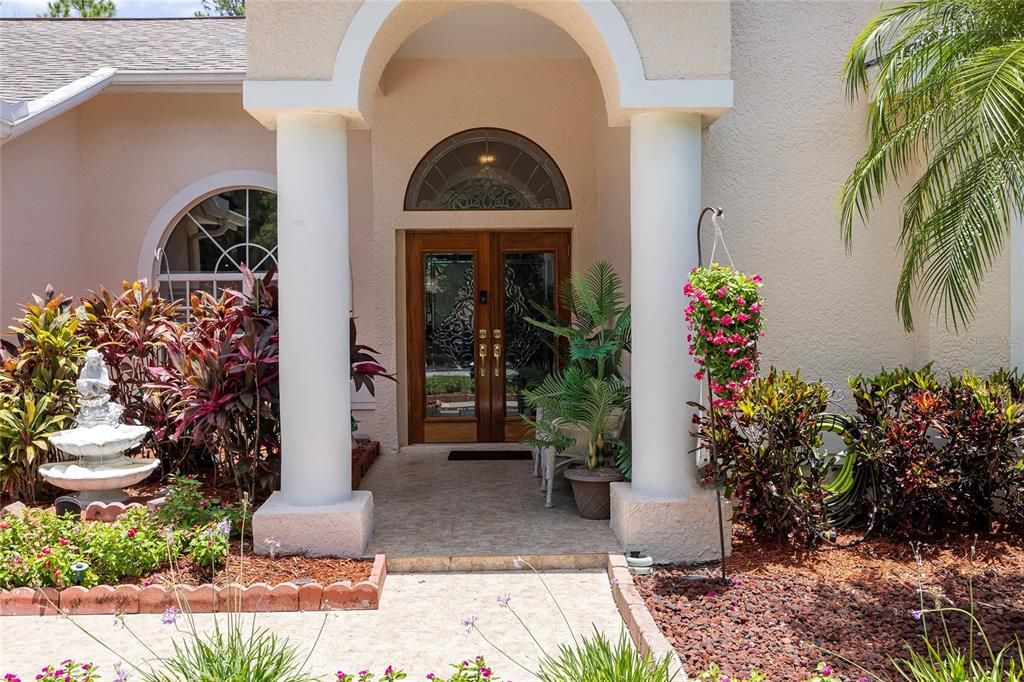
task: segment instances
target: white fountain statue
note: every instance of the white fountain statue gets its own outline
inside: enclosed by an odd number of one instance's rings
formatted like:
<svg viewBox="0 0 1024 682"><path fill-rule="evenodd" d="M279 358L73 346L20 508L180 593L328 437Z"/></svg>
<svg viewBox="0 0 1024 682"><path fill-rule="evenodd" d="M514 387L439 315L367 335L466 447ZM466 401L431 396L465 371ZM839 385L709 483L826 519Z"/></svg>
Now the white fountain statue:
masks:
<svg viewBox="0 0 1024 682"><path fill-rule="evenodd" d="M77 496L83 505L93 501L114 502L128 498L121 488L143 481L160 463L158 459L129 458L123 453L139 444L150 430L148 426L121 424L122 406L110 400L109 392L112 385L106 364L98 351L90 349L76 384L80 398L80 408L76 418L77 426L72 429L59 431L49 437L50 443L60 451L78 458L77 460L47 463L39 467L39 473L46 480L57 487L78 492Z"/></svg>

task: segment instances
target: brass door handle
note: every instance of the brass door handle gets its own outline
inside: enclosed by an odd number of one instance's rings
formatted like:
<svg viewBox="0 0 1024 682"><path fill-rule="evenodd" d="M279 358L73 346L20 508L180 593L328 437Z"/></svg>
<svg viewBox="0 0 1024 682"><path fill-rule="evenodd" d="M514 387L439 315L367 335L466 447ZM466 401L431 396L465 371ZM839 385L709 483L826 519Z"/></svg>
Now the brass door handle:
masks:
<svg viewBox="0 0 1024 682"><path fill-rule="evenodd" d="M487 344L482 342L479 346L479 356L480 360L479 365L479 372L480 376L485 376L485 368L487 356ZM482 329L481 334L485 333Z"/></svg>
<svg viewBox="0 0 1024 682"><path fill-rule="evenodd" d="M493 356L495 360L494 367L494 376L499 377L501 372L500 368L501 364L500 362L501 354L501 344L495 343L493 346Z"/></svg>

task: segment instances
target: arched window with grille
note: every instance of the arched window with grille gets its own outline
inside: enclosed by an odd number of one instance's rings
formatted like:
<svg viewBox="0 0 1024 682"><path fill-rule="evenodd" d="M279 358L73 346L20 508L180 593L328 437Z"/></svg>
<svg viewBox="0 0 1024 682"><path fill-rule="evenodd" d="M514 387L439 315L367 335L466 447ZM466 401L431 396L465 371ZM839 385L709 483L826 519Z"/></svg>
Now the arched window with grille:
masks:
<svg viewBox="0 0 1024 682"><path fill-rule="evenodd" d="M162 295L168 298L189 302L191 291L203 289L216 295L224 288L238 288L242 282L241 266L246 266L259 276L277 266L277 197L275 193L255 188L240 188L228 190L198 201L186 211L171 230L157 253L159 266L157 279Z"/></svg>
<svg viewBox="0 0 1024 682"><path fill-rule="evenodd" d="M414 211L437 210L516 210L571 209L571 200L566 181L559 167L545 150L531 140L515 132L496 128L475 128L452 135L434 146L417 165L408 184L405 200L405 210Z"/></svg>

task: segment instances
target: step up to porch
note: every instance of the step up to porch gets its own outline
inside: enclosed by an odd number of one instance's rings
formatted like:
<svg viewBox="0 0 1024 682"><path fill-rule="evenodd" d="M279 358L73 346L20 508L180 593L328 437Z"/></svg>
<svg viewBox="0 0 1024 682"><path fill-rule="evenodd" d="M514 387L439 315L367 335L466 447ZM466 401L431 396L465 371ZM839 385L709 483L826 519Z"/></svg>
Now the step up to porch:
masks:
<svg viewBox="0 0 1024 682"><path fill-rule="evenodd" d="M590 553L529 555L520 556L512 555L412 556L388 556L388 570L392 573L510 571L516 569L516 560L521 559L525 562L519 570L528 569L527 565L538 570L604 569L608 562L608 553L594 552Z"/></svg>

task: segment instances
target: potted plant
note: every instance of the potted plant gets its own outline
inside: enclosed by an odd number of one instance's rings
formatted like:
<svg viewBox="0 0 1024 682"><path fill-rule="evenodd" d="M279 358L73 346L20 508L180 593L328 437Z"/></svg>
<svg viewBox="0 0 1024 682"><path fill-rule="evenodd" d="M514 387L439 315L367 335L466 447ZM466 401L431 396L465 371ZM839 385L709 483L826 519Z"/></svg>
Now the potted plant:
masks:
<svg viewBox="0 0 1024 682"><path fill-rule="evenodd" d="M580 516L591 519L607 519L610 515L610 482L622 480L622 475L615 465L615 452L609 443L619 436L629 405L629 390L621 375L621 356L630 349L630 309L624 302L621 280L607 262L600 261L583 273L574 273L563 288L561 299L570 316L563 320L554 311L542 310L544 319L527 318L530 323L552 334L562 357L561 366L553 370L534 388L524 392L527 403L537 410L538 418L530 422L534 435L525 442L578 455L584 464L566 471L565 476L571 482Z"/></svg>

